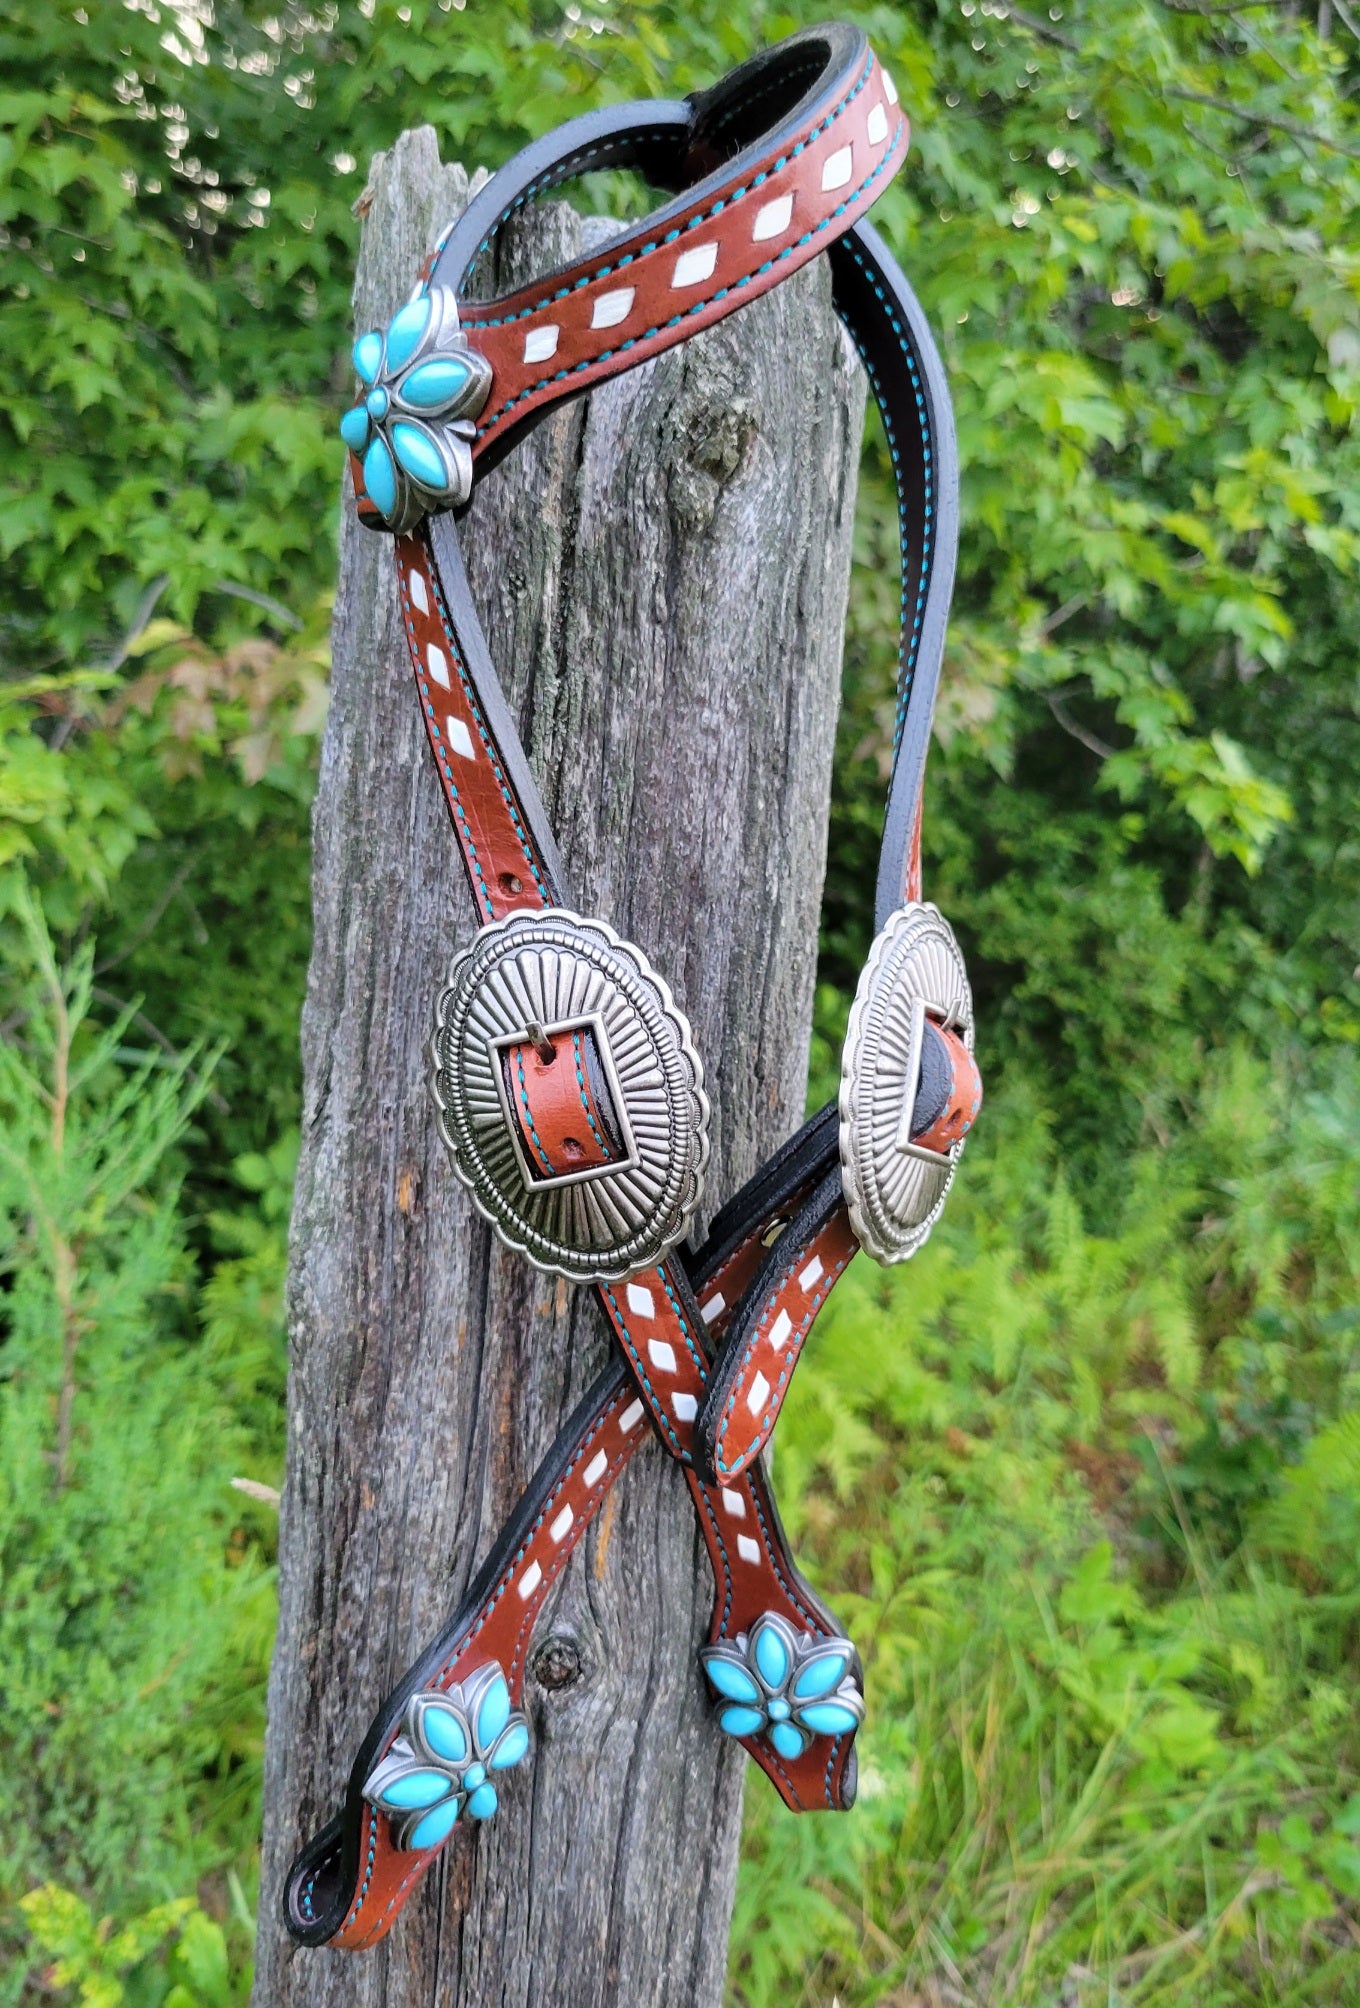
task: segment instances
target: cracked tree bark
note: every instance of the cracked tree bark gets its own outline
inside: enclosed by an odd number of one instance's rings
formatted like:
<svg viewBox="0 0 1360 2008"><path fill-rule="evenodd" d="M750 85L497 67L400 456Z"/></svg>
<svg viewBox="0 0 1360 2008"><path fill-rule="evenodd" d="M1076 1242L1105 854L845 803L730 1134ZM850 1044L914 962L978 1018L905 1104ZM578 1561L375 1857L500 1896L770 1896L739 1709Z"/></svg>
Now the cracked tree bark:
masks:
<svg viewBox="0 0 1360 2008"><path fill-rule="evenodd" d="M503 2003L518 2008L717 2008L735 1879L743 1754L713 1731L695 1656L709 1619L713 1582L684 1484L657 1442L640 1450L581 1546L540 1624L525 1696L535 1744L487 1829L455 1838L382 1947L363 1955L291 1948L279 1920L282 1877L297 1844L334 1810L370 1714L457 1601L526 1479L605 1357L606 1327L592 1293L541 1277L495 1242L446 1166L435 1130L423 1049L437 987L474 920L411 689L388 545L343 511L332 696L314 816L315 937L303 1023L304 1115L289 1268L289 1448L280 1532L280 1624L270 1684L258 2008ZM471 582L581 909L604 917L651 955L693 1023L714 1107L709 1213L797 1126L803 1097L863 388L818 264L720 326L554 416L479 491L464 532ZM426 127L375 161L355 294L358 326L379 325L407 295L418 260L468 192ZM497 253L496 290L559 263L608 231L558 205L519 220Z"/></svg>

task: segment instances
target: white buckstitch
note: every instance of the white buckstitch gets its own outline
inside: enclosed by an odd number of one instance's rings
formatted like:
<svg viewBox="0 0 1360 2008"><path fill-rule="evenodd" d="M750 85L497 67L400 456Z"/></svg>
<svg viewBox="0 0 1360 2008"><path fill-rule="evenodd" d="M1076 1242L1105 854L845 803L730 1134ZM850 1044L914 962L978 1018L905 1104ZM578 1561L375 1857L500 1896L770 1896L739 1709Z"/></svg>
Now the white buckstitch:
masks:
<svg viewBox="0 0 1360 2008"><path fill-rule="evenodd" d="M848 184L852 173L852 148L848 144L827 157L822 170L821 185L823 191L831 191Z"/></svg>
<svg viewBox="0 0 1360 2008"><path fill-rule="evenodd" d="M526 334L523 352L523 362L534 363L549 359L557 350L560 332L558 324L549 324L531 330Z"/></svg>
<svg viewBox="0 0 1360 2008"><path fill-rule="evenodd" d="M605 328L615 326L622 322L631 310L635 295L635 288L625 287L599 295L594 304L591 323L591 328Z"/></svg>
<svg viewBox="0 0 1360 2008"><path fill-rule="evenodd" d="M786 193L763 205L757 213L752 231L752 240L758 242L783 234L790 225L793 199L791 193Z"/></svg>
<svg viewBox="0 0 1360 2008"><path fill-rule="evenodd" d="M686 249L677 260L672 276L671 285L673 289L681 289L701 283L711 276L715 268L718 249L717 241Z"/></svg>

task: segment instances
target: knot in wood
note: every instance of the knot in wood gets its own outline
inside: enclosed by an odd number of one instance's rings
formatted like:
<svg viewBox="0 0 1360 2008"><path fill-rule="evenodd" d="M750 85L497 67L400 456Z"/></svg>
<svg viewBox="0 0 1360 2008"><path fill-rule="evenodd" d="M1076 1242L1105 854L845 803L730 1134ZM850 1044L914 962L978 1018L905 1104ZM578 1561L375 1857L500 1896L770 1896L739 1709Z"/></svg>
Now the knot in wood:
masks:
<svg viewBox="0 0 1360 2008"><path fill-rule="evenodd" d="M698 437L691 454L692 463L722 486L730 481L741 468L757 429L755 415L747 408L735 404L714 414L711 422Z"/></svg>
<svg viewBox="0 0 1360 2008"><path fill-rule="evenodd" d="M569 1636L554 1634L548 1637L535 1653L532 1665L533 1676L541 1687L550 1692L557 1692L574 1685L582 1677L583 1667L579 1646Z"/></svg>

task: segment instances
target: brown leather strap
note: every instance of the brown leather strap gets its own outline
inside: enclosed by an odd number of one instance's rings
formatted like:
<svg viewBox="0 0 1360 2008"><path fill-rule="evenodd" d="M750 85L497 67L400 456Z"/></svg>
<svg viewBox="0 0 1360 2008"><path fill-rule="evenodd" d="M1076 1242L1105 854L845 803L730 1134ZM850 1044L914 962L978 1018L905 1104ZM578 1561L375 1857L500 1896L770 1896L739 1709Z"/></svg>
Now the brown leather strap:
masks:
<svg viewBox="0 0 1360 2008"><path fill-rule="evenodd" d="M592 258L463 316L468 341L489 368L492 388L471 443L483 472L545 410L718 320L832 244L837 308L858 344L883 414L899 486L904 551L902 712L879 902L919 889L919 783L953 561L952 441L943 376L909 287L865 223L846 235L901 161L908 135L890 82L853 29L814 29L746 66L691 106L614 107L530 148L475 201L435 260L431 284L459 292L476 252L516 205L573 172L613 162L655 166L672 187L707 178ZM771 1614L801 1636L843 1637L792 1568L767 1488L755 1465L808 1329L855 1246L823 1156L813 1177L784 1181L779 1209L708 1263L699 1303L677 1258L600 1291L636 1389L612 1381L589 1414L580 1411L554 1453L553 1474L512 1517L474 1593L475 1612L411 1673L355 1763L348 1814L305 1850L290 1879L289 1926L313 1944L331 1936L350 1946L376 1942L436 1850L397 1850L385 1816L363 1804L363 1782L398 1733L394 1706L422 1687L446 1688L498 1660L518 1700L531 1625L552 1580L643 1432L645 1413L686 1473L718 1585L710 1640L729 1642ZM426 726L480 921L560 903L562 882L553 844L468 600L448 516L396 541L403 613ZM534 1028L512 1051L512 1108L527 1160L555 1176L606 1162L610 1113L584 1054L575 1087L547 1028ZM853 1709L847 1734L820 1733L794 1760L779 1757L774 1729L745 1743L791 1807L846 1806L854 1795ZM751 1312L735 1394L750 1420L726 1426L718 1483L696 1468L695 1419L717 1393L705 1343ZM971 1084L960 1076L929 1125L941 1142L963 1121ZM321 1914L308 1911L324 1867L334 1886ZM907 702L922 649L930 667L919 701ZM438 586L441 571L460 616L455 624ZM360 515L372 513L355 468ZM796 1210L771 1256L765 1245ZM762 1375L771 1393L752 1404Z"/></svg>
<svg viewBox="0 0 1360 2008"><path fill-rule="evenodd" d="M745 147L729 170L712 172L694 192L596 253L484 306L468 306L461 324L470 344L492 368L492 392L472 440L473 463L492 464L516 434L543 410L682 342L781 282L844 233L877 199L905 157L911 133L891 78L868 48L853 80L827 97L810 92L802 122L781 124L769 148ZM354 491L361 518L380 522L364 491L361 462L351 454ZM575 171L593 165L587 148Z"/></svg>
<svg viewBox="0 0 1360 2008"><path fill-rule="evenodd" d="M624 1466L651 1434L643 1427L644 1405L632 1386L613 1389L577 1431L571 1455L439 1665L422 1672L422 1691L445 1691L493 1659L501 1663L515 1704L522 1702L528 1649L539 1612L562 1569ZM714 1571L716 1594L709 1639L735 1635L769 1610L780 1611L802 1630L830 1638L839 1635L790 1563L769 1488L756 1473L733 1485L707 1486L690 1472L688 1480ZM440 1849L398 1850L385 1815L363 1805L359 1869L345 1917L329 1941L349 1949L365 1949L383 1938ZM839 1738L789 1764L761 1738L743 1744L793 1811L839 1804L853 1796L852 1739ZM753 1223L745 1237L705 1278L706 1301L724 1287L735 1305L766 1258L765 1238L781 1216L773 1212ZM304 1931L315 1904L315 1867L289 1890L290 1923ZM363 1769L370 1769L398 1734L395 1726L381 1745L366 1754ZM785 1211L798 1203L805 1186L776 1202ZM727 1316L718 1311L711 1322L720 1337Z"/></svg>
<svg viewBox="0 0 1360 2008"><path fill-rule="evenodd" d="M905 156L910 133L891 82L871 51L853 85L797 135L664 217L664 229L645 222L599 253L495 301L494 311L470 308L462 324L471 344L491 363L493 396L478 423L474 461L494 446L502 430L544 405L590 385L665 350L734 311L809 261L874 202Z"/></svg>
<svg viewBox="0 0 1360 2008"><path fill-rule="evenodd" d="M570 1029L545 1038L542 1050L529 1043L509 1046L503 1056L507 1100L518 1125L523 1158L532 1173L553 1177L570 1176L617 1162L621 1152L617 1123L593 1050L593 1037L588 1029Z"/></svg>
<svg viewBox="0 0 1360 2008"><path fill-rule="evenodd" d="M548 867L522 813L501 752L471 678L446 609L431 554L426 526L394 540L402 617L427 735L481 923L520 909L539 910L553 903Z"/></svg>

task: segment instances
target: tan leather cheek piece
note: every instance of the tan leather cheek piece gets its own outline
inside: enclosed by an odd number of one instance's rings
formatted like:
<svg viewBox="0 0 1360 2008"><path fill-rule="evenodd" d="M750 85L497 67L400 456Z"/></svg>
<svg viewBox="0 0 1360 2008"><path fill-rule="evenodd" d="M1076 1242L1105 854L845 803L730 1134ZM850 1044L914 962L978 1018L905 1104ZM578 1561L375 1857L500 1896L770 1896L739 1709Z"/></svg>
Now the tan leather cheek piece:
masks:
<svg viewBox="0 0 1360 2008"><path fill-rule="evenodd" d="M541 864L501 764L498 749L481 712L443 603L423 529L395 539L401 612L427 736L481 923L520 909L540 910L549 904Z"/></svg>
<svg viewBox="0 0 1360 2008"><path fill-rule="evenodd" d="M443 1691L492 1658L501 1661L515 1705L522 1700L526 1654L537 1616L549 1591L618 1474L640 1444L648 1439L641 1404L628 1387L608 1403L582 1438L576 1457L483 1607L482 1614L430 1687ZM355 1948L375 1943L389 1929L409 1888L424 1873L439 1850L398 1851L392 1844L387 1818L370 1807L365 1810L366 1841L360 1882L343 1926L333 1942Z"/></svg>
<svg viewBox="0 0 1360 2008"><path fill-rule="evenodd" d="M982 1091L981 1077L974 1057L957 1033L943 1027L936 1027L949 1052L953 1073L950 1095L945 1108L929 1129L919 1134L914 1140L920 1146L945 1153L965 1136L973 1125L981 1107Z"/></svg>
<svg viewBox="0 0 1360 2008"><path fill-rule="evenodd" d="M780 1253L784 1256L760 1317L743 1352L741 1364L725 1405L714 1448L714 1466L721 1479L744 1473L771 1436L801 1350L832 1288L858 1247L844 1205L838 1204L828 1219L805 1240Z"/></svg>
<svg viewBox="0 0 1360 2008"><path fill-rule="evenodd" d="M630 1388L612 1398L584 1433L572 1464L484 1605L483 1613L430 1685L445 1690L492 1657L501 1660L515 1705L522 1704L527 1647L545 1598L619 1473L646 1436L640 1397ZM714 1570L717 1593L709 1633L711 1641L747 1628L766 1610L778 1610L804 1630L833 1635L803 1594L784 1553L765 1483L752 1475L731 1485L709 1486L686 1472ZM354 1950L371 1946L388 1933L410 1891L441 1850L397 1851L385 1816L366 1806L360 1881L342 1927L332 1942ZM815 1745L796 1762L785 1762L762 1740L743 1741L792 1810L837 1803L850 1743L838 1737L821 1757ZM735 1297L765 1254L759 1226L723 1265L723 1273ZM713 1317L714 1336L720 1338L727 1314Z"/></svg>
<svg viewBox="0 0 1360 2008"><path fill-rule="evenodd" d="M552 1040L557 1056L547 1065L531 1044L510 1047L505 1055L508 1096L518 1124L523 1153L532 1170L548 1176L562 1176L605 1166L617 1160L607 1141L605 1123L594 1097L581 1048L581 1034L557 1033Z"/></svg>

